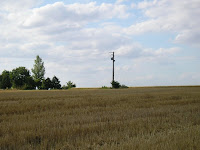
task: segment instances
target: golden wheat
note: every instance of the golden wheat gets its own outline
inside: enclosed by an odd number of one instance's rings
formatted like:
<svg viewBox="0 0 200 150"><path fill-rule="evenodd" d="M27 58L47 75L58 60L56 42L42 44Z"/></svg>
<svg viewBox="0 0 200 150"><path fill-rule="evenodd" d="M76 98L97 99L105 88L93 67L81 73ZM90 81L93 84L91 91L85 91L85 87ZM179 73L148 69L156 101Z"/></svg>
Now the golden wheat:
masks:
<svg viewBox="0 0 200 150"><path fill-rule="evenodd" d="M81 149L122 150L139 149L143 150L150 149L150 150L161 149L167 150L172 149L178 150L183 149L198 149L200 145L200 87L151 87L147 88L133 88L116 90L106 89L78 89L62 91L0 91L0 150L13 150L18 149L22 150L33 149L62 149L60 150Z"/></svg>

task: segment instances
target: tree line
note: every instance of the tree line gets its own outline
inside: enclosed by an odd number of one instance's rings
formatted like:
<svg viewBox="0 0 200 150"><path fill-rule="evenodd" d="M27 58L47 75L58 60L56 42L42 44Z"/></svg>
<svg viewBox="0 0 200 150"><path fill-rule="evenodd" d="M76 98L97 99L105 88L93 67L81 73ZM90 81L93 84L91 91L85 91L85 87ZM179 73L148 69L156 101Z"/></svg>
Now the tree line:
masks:
<svg viewBox="0 0 200 150"><path fill-rule="evenodd" d="M43 89L47 89L45 90L52 89L67 89L75 87L77 85L70 81L67 82L67 85L61 86L59 78L55 76L51 79L48 76L45 80L44 74L45 76L45 70L44 63L41 58L37 54L35 61L35 63L32 69L31 68L32 74L32 76L29 70L25 67L18 67L14 69L11 71L4 70L1 74L0 77L0 89L11 89L9 88L24 90Z"/></svg>

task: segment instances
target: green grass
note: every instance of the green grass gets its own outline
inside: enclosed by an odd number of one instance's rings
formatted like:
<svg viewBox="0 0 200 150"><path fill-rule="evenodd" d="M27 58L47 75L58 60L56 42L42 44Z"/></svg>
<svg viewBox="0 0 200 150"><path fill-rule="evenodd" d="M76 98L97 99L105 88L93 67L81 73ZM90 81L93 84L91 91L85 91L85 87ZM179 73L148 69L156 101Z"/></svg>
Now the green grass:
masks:
<svg viewBox="0 0 200 150"><path fill-rule="evenodd" d="M0 150L13 150L17 149L21 150L34 149L52 149L71 150L78 149L123 150L130 150L134 149L149 150L154 150L158 149L167 150L180 150L184 149L193 150L200 148L200 87L150 87L148 88L133 88L116 90L112 89L75 89L63 91L0 91Z"/></svg>

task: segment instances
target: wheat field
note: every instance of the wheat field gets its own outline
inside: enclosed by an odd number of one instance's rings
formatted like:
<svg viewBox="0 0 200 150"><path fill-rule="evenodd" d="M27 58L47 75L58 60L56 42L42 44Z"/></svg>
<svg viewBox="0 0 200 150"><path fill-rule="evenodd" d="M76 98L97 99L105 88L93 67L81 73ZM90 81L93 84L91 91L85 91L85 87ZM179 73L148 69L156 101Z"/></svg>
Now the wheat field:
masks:
<svg viewBox="0 0 200 150"><path fill-rule="evenodd" d="M200 87L145 87L147 88L111 89L80 89L49 91L0 91L0 150L91 150L180 150L195 150L200 148Z"/></svg>

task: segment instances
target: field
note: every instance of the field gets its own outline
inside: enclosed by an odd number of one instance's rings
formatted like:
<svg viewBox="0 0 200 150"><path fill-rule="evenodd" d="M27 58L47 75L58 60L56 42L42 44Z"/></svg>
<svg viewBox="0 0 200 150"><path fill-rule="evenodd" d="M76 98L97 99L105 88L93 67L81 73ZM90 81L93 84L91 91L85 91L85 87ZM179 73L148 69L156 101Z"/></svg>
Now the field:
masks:
<svg viewBox="0 0 200 150"><path fill-rule="evenodd" d="M61 150L72 150L76 149L91 150L132 150L136 149L140 150L194 150L200 148L200 87L151 87L147 88L133 88L116 90L110 89L79 89L51 91L0 91L0 150L30 150L34 149L48 150L52 149Z"/></svg>

